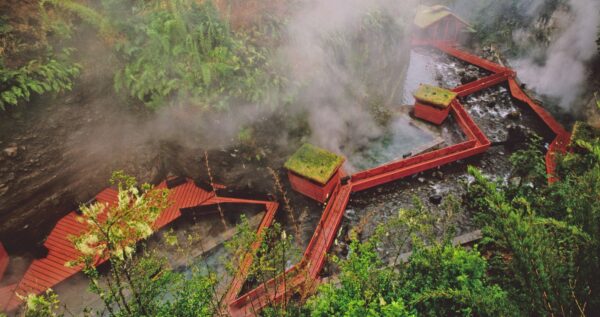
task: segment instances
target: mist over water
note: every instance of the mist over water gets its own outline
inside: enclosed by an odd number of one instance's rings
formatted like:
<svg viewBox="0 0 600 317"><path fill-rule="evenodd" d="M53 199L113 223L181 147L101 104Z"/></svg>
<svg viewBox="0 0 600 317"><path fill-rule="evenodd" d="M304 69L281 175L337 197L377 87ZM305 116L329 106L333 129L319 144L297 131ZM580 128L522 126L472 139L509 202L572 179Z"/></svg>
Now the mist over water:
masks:
<svg viewBox="0 0 600 317"><path fill-rule="evenodd" d="M331 41L342 40L339 36L363 31L361 26L371 13L377 11L393 18L403 33L396 36L394 46L382 48L381 55L392 55L396 56L395 65L400 65L393 78L381 76L380 85L395 81L404 82L404 73L409 63L410 46L409 33L416 1L398 1L378 0L374 1L356 0L333 0L331 1L303 1L290 20L288 30L288 41L282 49L283 54L292 67L290 77L301 84L298 99L298 106L293 111L306 113L312 133L310 141L335 152L349 152L364 145L384 133L380 125L376 123L365 104L373 88L365 85L364 74L353 67L353 55L361 52L332 52ZM377 49L378 36L386 36L391 34L377 34L371 37L367 36L361 39L366 47ZM373 74L378 71L384 76L389 70L372 69ZM373 61L369 66L378 67Z"/></svg>

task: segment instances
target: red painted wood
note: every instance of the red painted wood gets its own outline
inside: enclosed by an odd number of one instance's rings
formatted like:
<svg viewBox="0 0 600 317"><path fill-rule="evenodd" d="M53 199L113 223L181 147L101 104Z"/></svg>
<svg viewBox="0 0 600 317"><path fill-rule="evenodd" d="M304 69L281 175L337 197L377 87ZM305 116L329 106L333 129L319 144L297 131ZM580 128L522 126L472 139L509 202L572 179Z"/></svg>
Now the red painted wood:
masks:
<svg viewBox="0 0 600 317"><path fill-rule="evenodd" d="M414 113L415 117L425 120L429 122L437 125L441 125L445 121L449 114L450 108L446 108L442 109L434 106L425 104L421 102L417 101L414 108Z"/></svg>
<svg viewBox="0 0 600 317"><path fill-rule="evenodd" d="M455 88L453 91L457 93L459 97L463 97L496 85L505 81L510 77L511 73L505 71L498 73L492 75Z"/></svg>
<svg viewBox="0 0 600 317"><path fill-rule="evenodd" d="M239 273L235 276L225 297L231 316L253 316L269 303L283 300L302 287L310 287L320 280L318 276L326 260L326 255L336 236L351 193L366 189L402 178L413 174L485 152L491 143L456 99L449 108L466 137L467 141L446 148L391 163L352 175L348 184L342 186L338 181L334 182L334 188L317 227L301 261L289 269L285 273L238 297L252 262L251 254L245 257ZM430 45L458 58L495 73L489 77L455 88L461 97L490 87L508 79L512 95L527 104L557 136L550 146L546 159L547 167L551 182L555 166L554 160L555 154L566 150L570 135L550 114L530 99L520 88L514 78L514 72L497 64L459 50L447 43L413 40L413 45ZM28 291L41 292L54 283L78 272L80 268L59 267L70 256L76 256L76 251L70 246L67 237L71 233L83 230L76 225L74 213L65 217L64 224L59 223L45 242L50 251L47 258L34 261L24 277L13 289L23 294ZM259 235L271 225L278 207L278 203L221 197L200 190L189 182L172 189L169 199L174 203L155 223L155 227L160 228L179 216L181 208L222 203L265 204L266 212L258 229ZM110 204L117 203L117 192L113 189L108 189L97 195L97 200ZM11 296L3 307L13 310L19 303L15 296ZM12 289L0 289L0 293L10 293ZM251 248L257 248L261 242L256 240ZM163 181L157 188L167 187ZM450 36L446 25L445 37Z"/></svg>
<svg viewBox="0 0 600 317"><path fill-rule="evenodd" d="M326 201L340 179L341 172L338 170L325 185L322 185L307 179L301 176L290 171L288 171L288 178L293 189L298 192L319 202L323 203Z"/></svg>
<svg viewBox="0 0 600 317"><path fill-rule="evenodd" d="M307 282L307 280L313 280L317 277L325 262L327 250L330 248L337 234L351 191L351 185L338 185L334 191L314 234L305 252L301 262L286 271L285 276L288 276L289 280L287 280L281 275L264 283L230 303L229 310L231 316L252 316L263 308L269 303L278 302L282 300Z"/></svg>
<svg viewBox="0 0 600 317"><path fill-rule="evenodd" d="M452 45L447 43L435 42L428 42L427 45L435 47L444 52L459 59L467 62L471 64L487 70L494 73L498 73L512 70L504 67L497 64L493 62L471 54L456 48Z"/></svg>
<svg viewBox="0 0 600 317"><path fill-rule="evenodd" d="M17 284L12 284L2 287L0 287L0 307L8 307L11 298L13 297Z"/></svg>
<svg viewBox="0 0 600 317"><path fill-rule="evenodd" d="M70 237L83 233L86 229L86 225L77 221L77 213L71 212L60 220L47 238L44 244L48 249L48 254L45 258L34 260L30 265L19 283L15 284L11 291L2 288L3 293L10 294L0 307L7 311L12 311L21 303L19 298L12 293L24 295L31 293L39 294L80 272L83 267L66 267L66 263L77 259L80 255L73 246ZM196 186L190 179L187 182L170 190L169 199L170 205L156 220L154 226L157 230L165 226L181 216L181 209L206 204L212 204L220 202L230 202L244 204L264 204L267 212L259 228L260 233L272 223L278 206L276 202L237 199L233 198L217 198L214 192L207 192ZM112 188L108 188L96 195L96 200L109 206L116 206L118 202L118 191ZM4 269L2 261L8 261L8 256L3 253L4 249L0 246L0 269ZM166 183L162 182L156 188L166 188ZM104 263L107 259L97 259L96 264ZM101 215L100 220L105 220L107 216Z"/></svg>
<svg viewBox="0 0 600 317"><path fill-rule="evenodd" d="M9 263L9 256L4 247L0 242L0 280L2 280Z"/></svg>

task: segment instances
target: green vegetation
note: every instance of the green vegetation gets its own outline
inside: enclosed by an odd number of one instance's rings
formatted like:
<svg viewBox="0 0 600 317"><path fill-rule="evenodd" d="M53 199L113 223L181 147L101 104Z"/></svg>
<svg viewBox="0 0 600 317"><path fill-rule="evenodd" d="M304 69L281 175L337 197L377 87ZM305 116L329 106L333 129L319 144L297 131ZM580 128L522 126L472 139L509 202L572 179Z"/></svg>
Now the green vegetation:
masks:
<svg viewBox="0 0 600 317"><path fill-rule="evenodd" d="M255 29L249 32L231 30L227 21L223 19L211 1L180 0L164 2L159 0L122 2L110 0L102 1L96 6L73 0L44 0L33 6L22 5L27 13L8 21L0 16L0 35L3 39L0 44L0 108L5 109L7 105L15 105L22 100L27 101L32 93L60 92L72 89L74 79L83 67L75 62L71 56L72 49L66 48L70 38L83 23L93 26L100 37L113 49L120 62L113 66L115 91L121 91L152 108L185 103L199 106L205 109L227 110L230 106L251 103L273 107L277 102L280 87L285 80L275 70L268 46L258 44L259 40L266 43L269 36L274 36L276 24L272 23L268 36ZM31 20L35 21L24 27L23 23Z"/></svg>
<svg viewBox="0 0 600 317"><path fill-rule="evenodd" d="M81 207L82 216L78 220L88 224L89 230L73 238L74 247L82 253L82 257L70 265L84 265L84 272L90 280L90 291L100 297L104 304L103 310L95 313L99 315L120 316L199 316L209 315L218 310L215 304L215 293L214 288L217 280L214 275L205 273L200 267L192 265L190 269L191 274L177 273L170 268L166 259L146 250L136 251L136 245L139 241L148 237L153 233L152 224L167 206L167 191L155 189L145 183L139 187L134 179L120 172L116 172L110 181L118 187L118 204L110 207L100 203ZM108 274L100 274L95 266L101 258L110 261L110 270ZM44 301L37 298L38 302L53 302L55 298L50 297ZM36 306L27 305L29 312L37 311Z"/></svg>
<svg viewBox="0 0 600 317"><path fill-rule="evenodd" d="M343 163L345 158L310 144L306 143L295 152L286 162L284 166L287 169L297 174L322 184L326 184L329 180Z"/></svg>
<svg viewBox="0 0 600 317"><path fill-rule="evenodd" d="M178 0L174 1L134 1L128 10L133 13L129 15L123 14L125 4L117 1L103 1L100 8L94 8L71 1L49 1L58 9L72 14L98 29L99 33L114 47L123 67L115 69L115 90L121 91L153 108L183 103L196 105L206 109L227 109L233 104L251 103L272 105L278 88L283 80L272 71L268 62L269 54L267 47L256 45L254 38L242 32L232 32L227 21L223 20L211 1ZM262 36L253 31L253 37Z"/></svg>
<svg viewBox="0 0 600 317"><path fill-rule="evenodd" d="M583 142L584 144L596 141L597 142L600 137L600 130L595 129L588 124L584 122L578 121L574 125L569 146L572 147L579 147L578 143Z"/></svg>
<svg viewBox="0 0 600 317"><path fill-rule="evenodd" d="M272 303L262 316L535 316L547 315L566 316L580 315L595 316L600 310L600 300L595 295L600 286L600 206L596 203L600 197L600 140L580 141L581 151L567 154L560 159L558 174L560 181L548 186L539 139L534 139L530 147L516 153L511 159L515 167L509 182L489 180L473 167L468 170L475 180L468 185L463 202L448 198L442 208L446 212L438 218L416 200L414 209L401 211L378 228L373 235L360 242L356 232L350 232L351 242L347 258L332 257L332 263L339 270L332 282L321 285L316 294L300 306L296 302ZM134 252L133 243L151 234L150 224L163 207L164 192L149 189L139 192L130 178L115 174L119 184L120 205L112 208L107 223L99 224L96 217L105 207L99 205L83 208L82 220L91 224L91 230L73 241L84 254L82 260L91 279L91 290L103 297L110 316L188 316L220 314L223 303L217 295L215 274L195 269L191 278L172 271L165 260L147 251ZM258 247L252 248L257 235L243 218L236 235L227 245L230 254L227 266L232 274L237 274L242 261L250 253L255 260L249 274L248 286L269 285L265 282L279 274L298 259L289 237L278 224L262 235ZM454 230L450 223L461 210L470 210L482 229L483 239L471 249L451 244ZM50 293L45 296L28 298L30 316L55 316L56 298ZM89 263L100 257L107 257L111 263L110 273L101 275ZM34 314L36 309L45 313Z"/></svg>
<svg viewBox="0 0 600 317"><path fill-rule="evenodd" d="M0 109L5 110L10 106L15 106L24 101L29 101L32 94L42 94L50 92L57 93L73 89L73 79L79 74L81 66L72 62L70 57L72 50L67 48L61 48L51 45L47 37L53 25L51 20L42 19L41 9L36 6L27 9L33 12L17 12L10 17L0 16ZM23 40L32 38L34 40L30 42Z"/></svg>
<svg viewBox="0 0 600 317"><path fill-rule="evenodd" d="M234 34L225 21L221 19L211 1L205 1L200 4L190 0L169 1L166 8L163 1L140 2L138 10L144 13L136 17L131 29L123 31L127 39L117 48L126 63L125 68L117 73L115 83L117 89L125 89L131 96L143 101L151 107L160 107L170 103L187 102L201 106L222 109L235 102L264 102L267 98L267 89L271 88L272 79L265 70L268 56L266 49L255 46L242 34Z"/></svg>
<svg viewBox="0 0 600 317"><path fill-rule="evenodd" d="M447 108L454 99L456 98L457 94L451 91L441 88L429 85L422 84L413 95L417 99L431 104L443 108Z"/></svg>
<svg viewBox="0 0 600 317"><path fill-rule="evenodd" d="M445 206L446 214L442 217L435 217L416 200L416 209L400 211L397 216L390 218L386 224L380 225L375 234L365 242L360 243L353 237L348 258L343 261L335 257L333 261L340 266L339 283L322 285L316 296L307 303L307 315L314 316L479 316L503 316L510 315L511 307L505 291L489 282L486 260L476 251L453 246L450 241L454 228L448 226L439 228L439 224L448 223L456 214L458 206L452 198ZM412 255L403 258L401 254L412 247Z"/></svg>
<svg viewBox="0 0 600 317"><path fill-rule="evenodd" d="M21 101L29 101L32 93L36 93L40 95L49 92L62 92L66 90L71 90L73 85L72 79L78 75L80 71L79 65L66 62L70 52L69 50L63 50L62 54L56 56L50 55L44 59L36 59L30 60L27 64L16 69L9 69L5 67L2 59L0 59L0 85L1 89L0 98L0 109L5 110L7 106L15 106Z"/></svg>

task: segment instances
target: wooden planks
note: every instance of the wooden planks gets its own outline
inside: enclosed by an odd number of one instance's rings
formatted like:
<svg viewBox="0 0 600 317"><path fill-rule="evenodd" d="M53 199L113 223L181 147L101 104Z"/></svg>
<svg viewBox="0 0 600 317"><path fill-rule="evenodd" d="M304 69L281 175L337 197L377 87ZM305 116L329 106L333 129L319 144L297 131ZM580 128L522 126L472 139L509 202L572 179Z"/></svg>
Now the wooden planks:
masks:
<svg viewBox="0 0 600 317"><path fill-rule="evenodd" d="M0 302L2 308L7 311L13 310L21 304L20 300L15 294L25 295L29 293L40 294L69 278L81 271L82 267L66 267L66 263L77 259L80 255L71 242L71 237L79 235L86 230L86 225L77 221L78 214L74 211L59 220L45 241L44 245L48 250L47 256L41 259L34 260L30 265L21 280L10 289L0 289L8 297L5 302ZM159 216L154 225L155 229L160 229L181 216L180 209L200 205L214 197L214 192L208 192L196 186L189 178L185 183L170 190L169 198L170 206ZM96 201L111 206L118 204L118 191L112 188L108 188L96 195ZM0 248L0 272L1 272L3 260L8 261L8 255L3 256L3 248ZM167 184L163 182L156 188L165 188ZM98 259L96 265L103 263L106 259ZM100 216L101 221L106 217Z"/></svg>

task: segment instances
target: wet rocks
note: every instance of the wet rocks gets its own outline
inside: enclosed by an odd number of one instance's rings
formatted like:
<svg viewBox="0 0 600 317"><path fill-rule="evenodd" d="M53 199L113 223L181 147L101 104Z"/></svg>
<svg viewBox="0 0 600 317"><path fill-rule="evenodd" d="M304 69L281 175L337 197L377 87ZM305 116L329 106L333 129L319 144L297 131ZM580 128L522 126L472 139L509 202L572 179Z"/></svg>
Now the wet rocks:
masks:
<svg viewBox="0 0 600 317"><path fill-rule="evenodd" d="M6 184L0 184L0 196L2 196L9 190L9 186Z"/></svg>
<svg viewBox="0 0 600 317"><path fill-rule="evenodd" d="M434 194L429 197L429 200L432 204L437 205L441 204L443 197L442 196L438 194Z"/></svg>
<svg viewBox="0 0 600 317"><path fill-rule="evenodd" d="M506 146L510 149L516 149L526 143L530 136L530 132L524 127L520 125L512 125L507 128L508 132L506 142Z"/></svg>
<svg viewBox="0 0 600 317"><path fill-rule="evenodd" d="M516 110L512 110L514 111L509 112L506 117L509 119L514 120L519 120L521 118L521 114L520 111Z"/></svg>

